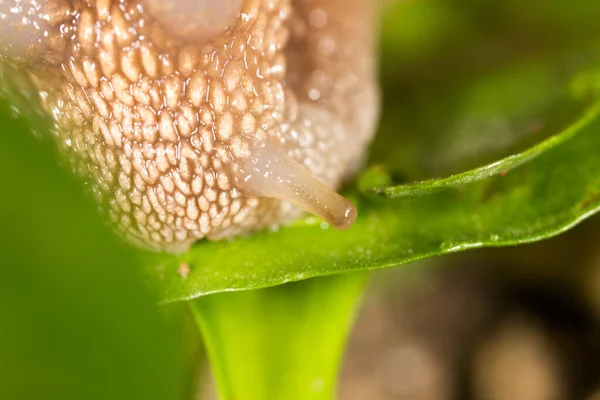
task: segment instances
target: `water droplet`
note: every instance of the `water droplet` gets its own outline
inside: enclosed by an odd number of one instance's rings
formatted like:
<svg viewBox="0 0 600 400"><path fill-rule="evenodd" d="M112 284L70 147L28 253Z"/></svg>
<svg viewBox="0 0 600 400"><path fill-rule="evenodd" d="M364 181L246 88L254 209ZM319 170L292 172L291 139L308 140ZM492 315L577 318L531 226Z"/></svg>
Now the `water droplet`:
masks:
<svg viewBox="0 0 600 400"><path fill-rule="evenodd" d="M452 250L455 246L455 245L453 242L449 241L444 241L440 246L440 250L444 252L447 252Z"/></svg>

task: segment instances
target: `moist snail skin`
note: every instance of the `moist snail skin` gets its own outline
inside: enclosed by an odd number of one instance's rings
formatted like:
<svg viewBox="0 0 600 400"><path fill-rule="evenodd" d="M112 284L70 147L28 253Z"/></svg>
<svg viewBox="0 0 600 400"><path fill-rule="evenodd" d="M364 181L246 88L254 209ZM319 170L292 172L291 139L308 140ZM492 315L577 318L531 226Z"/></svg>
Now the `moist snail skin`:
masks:
<svg viewBox="0 0 600 400"><path fill-rule="evenodd" d="M376 7L373 0L0 0L0 58L27 73L53 123L52 133L72 167L89 182L92 191L121 234L141 247L181 253L200 238L218 239L236 236L297 218L304 210L315 214L337 228L345 229L353 224L357 213L352 204L333 190L357 171L375 130L379 110L376 77Z"/></svg>

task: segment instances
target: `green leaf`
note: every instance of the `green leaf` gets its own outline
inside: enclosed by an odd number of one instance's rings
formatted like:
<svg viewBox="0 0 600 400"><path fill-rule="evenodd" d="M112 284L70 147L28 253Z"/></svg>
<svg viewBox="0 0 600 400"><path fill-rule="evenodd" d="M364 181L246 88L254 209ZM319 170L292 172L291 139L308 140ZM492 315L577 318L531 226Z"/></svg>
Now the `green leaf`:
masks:
<svg viewBox="0 0 600 400"><path fill-rule="evenodd" d="M218 292L262 288L314 277L361 270L391 267L425 258L485 246L503 246L535 241L556 235L596 212L600 206L600 119L594 101L599 88L598 47L600 34L571 26L577 21L586 27L595 26L599 11L588 6L581 12L572 10L575 6L552 0L552 9L539 16L515 1L487 4L468 0L403 2L385 16L382 69L384 96L383 121L368 162L372 165L358 181L359 190L348 193L360 208L356 225L348 231L336 231L312 217L277 229L230 241L199 243L187 254L176 257L166 255L148 256L149 274L164 294L164 302L183 300ZM395 186L381 191L394 199L364 194L365 188ZM568 21L558 21L563 7ZM424 181L404 187L397 184ZM543 0L534 0L543 9Z"/></svg>
<svg viewBox="0 0 600 400"><path fill-rule="evenodd" d="M596 108L575 129L566 131L566 139L555 138L556 145L546 147L543 153L505 175L497 175L482 181L473 181L456 188L425 196L386 200L362 199L359 210L360 216L355 226L347 231L336 231L314 220L282 228L277 232L263 232L249 237L227 242L203 242L181 257L166 256L159 261L159 283L167 301L187 299L214 292L265 287L312 277L359 270L389 267L433 256L477 247L509 245L534 241L556 235L596 212L600 206L600 156L600 119ZM190 272L184 277L177 273L180 263L188 264Z"/></svg>
<svg viewBox="0 0 600 400"><path fill-rule="evenodd" d="M548 139L520 153L515 154L487 165L471 170L440 179L433 179L421 182L396 186L383 185L373 182L373 187L367 187L368 183L362 183L363 191L372 192L386 198L393 198L424 195L482 180L499 174L503 175L555 147L562 145L569 140L592 121L598 117L598 107L594 107L583 117L563 132ZM366 178L372 180L374 175L380 168L376 168L372 171L365 172Z"/></svg>
<svg viewBox="0 0 600 400"><path fill-rule="evenodd" d="M346 274L333 277L323 278L261 290L220 294L199 298L190 303L203 335L215 375L221 400L245 399L249 400L285 399L290 400L332 400L335 396L338 370L348 333L354 320L357 304L366 282L365 274Z"/></svg>

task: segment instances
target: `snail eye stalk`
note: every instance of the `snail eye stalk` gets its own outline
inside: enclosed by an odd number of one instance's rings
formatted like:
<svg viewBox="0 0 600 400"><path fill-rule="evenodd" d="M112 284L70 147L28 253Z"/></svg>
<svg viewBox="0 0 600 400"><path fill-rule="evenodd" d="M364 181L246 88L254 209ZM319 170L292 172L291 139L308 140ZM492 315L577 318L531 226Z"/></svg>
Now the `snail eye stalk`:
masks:
<svg viewBox="0 0 600 400"><path fill-rule="evenodd" d="M351 202L337 193L314 176L286 154L282 147L272 143L269 143L261 147L254 147L251 156L240 165L237 172L239 185L255 196L275 198L292 203L301 209L316 215L337 229L347 229L353 225L357 216L357 210Z"/></svg>

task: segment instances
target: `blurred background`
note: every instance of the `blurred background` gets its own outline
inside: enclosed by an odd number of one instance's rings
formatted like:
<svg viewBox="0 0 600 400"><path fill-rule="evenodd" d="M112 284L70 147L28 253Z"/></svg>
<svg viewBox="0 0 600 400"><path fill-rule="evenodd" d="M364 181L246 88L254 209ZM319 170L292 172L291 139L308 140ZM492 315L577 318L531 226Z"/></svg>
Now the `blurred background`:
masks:
<svg viewBox="0 0 600 400"><path fill-rule="evenodd" d="M35 102L25 94L0 106L0 211L0 399L162 399L215 398L208 367L203 360L202 344L184 304L156 307L160 295L152 291L140 271L143 262L122 247L100 221L75 181L58 172L58 161L39 139L32 138L27 120L36 110ZM600 392L600 218L595 217L557 238L524 246L469 251L374 273L349 344L341 376L340 400L389 399L434 400L599 400ZM374 144L369 164L383 166L398 183L447 175L486 163L528 147L572 124L590 102L582 77L600 76L600 6L589 0L405 0L388 1L382 24L381 75L384 104L380 134ZM0 87L5 95L15 83L13 75L0 75Z"/></svg>
<svg viewBox="0 0 600 400"><path fill-rule="evenodd" d="M349 346L342 377L340 400L378 399L444 400L449 399L505 400L600 399L600 220L597 216L561 236L538 243L509 248L477 250L375 273ZM600 51L600 6L594 2L579 0L567 2L558 0L500 1L478 0L408 0L389 3L383 23L381 75L384 99L381 133L373 146L371 161L395 172L397 181L412 181L441 176L478 166L527 147L566 127L586 105L577 99L579 75L597 74ZM400 157L384 150L390 141L396 142Z"/></svg>

